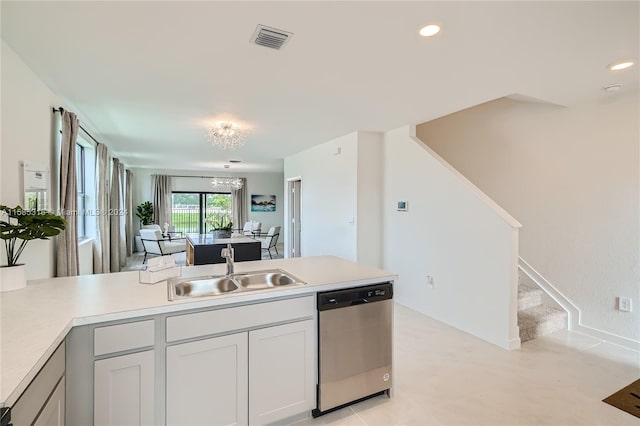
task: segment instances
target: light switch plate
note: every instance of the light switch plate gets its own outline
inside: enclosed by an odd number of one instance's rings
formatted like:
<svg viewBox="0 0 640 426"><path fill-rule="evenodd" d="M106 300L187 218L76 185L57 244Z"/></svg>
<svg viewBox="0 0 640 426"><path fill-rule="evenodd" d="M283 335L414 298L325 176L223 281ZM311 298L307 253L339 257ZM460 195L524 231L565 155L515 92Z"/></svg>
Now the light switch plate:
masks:
<svg viewBox="0 0 640 426"><path fill-rule="evenodd" d="M632 310L632 302L630 298L626 297L618 297L618 310L626 312L631 312Z"/></svg>

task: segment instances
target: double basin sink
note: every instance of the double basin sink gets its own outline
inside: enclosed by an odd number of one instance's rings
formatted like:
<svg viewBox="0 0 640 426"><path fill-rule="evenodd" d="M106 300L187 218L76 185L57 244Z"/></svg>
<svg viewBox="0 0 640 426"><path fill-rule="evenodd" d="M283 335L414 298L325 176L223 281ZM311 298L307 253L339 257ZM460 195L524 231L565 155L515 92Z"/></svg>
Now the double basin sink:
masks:
<svg viewBox="0 0 640 426"><path fill-rule="evenodd" d="M219 276L206 276L183 278L182 277L169 279L167 283L168 289L168 297L170 301L175 299L199 297L214 296L234 292L240 292L264 289L305 285L306 283L300 280L294 276L281 269L275 269L271 270L267 270Z"/></svg>

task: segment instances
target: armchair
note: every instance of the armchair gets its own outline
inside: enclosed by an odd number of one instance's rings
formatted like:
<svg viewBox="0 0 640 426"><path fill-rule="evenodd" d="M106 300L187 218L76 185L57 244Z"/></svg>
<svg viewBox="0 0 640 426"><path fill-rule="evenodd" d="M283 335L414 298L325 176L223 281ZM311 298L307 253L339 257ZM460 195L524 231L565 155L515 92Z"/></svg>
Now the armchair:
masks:
<svg viewBox="0 0 640 426"><path fill-rule="evenodd" d="M253 237L257 236L261 231L261 222L253 221L249 221L244 224L244 226L242 230L242 234L246 236Z"/></svg>
<svg viewBox="0 0 640 426"><path fill-rule="evenodd" d="M181 234L183 233L175 231L175 227L173 225L169 226L169 231L165 234L159 224L152 224L150 225L143 225L143 229L148 229L158 231L160 231L163 236L164 237L169 239L170 240L182 239L186 238Z"/></svg>
<svg viewBox="0 0 640 426"><path fill-rule="evenodd" d="M167 255L186 251L186 238L163 238L162 232L158 229L141 229L140 234L145 253L143 263L146 263L147 257L149 254L156 255Z"/></svg>
<svg viewBox="0 0 640 426"><path fill-rule="evenodd" d="M255 238L260 241L262 250L267 250L271 259L273 259L271 251L272 247L276 252L278 254L276 246L280 231L281 227L279 226L272 226L269 230L269 232L265 234L257 234L259 235Z"/></svg>

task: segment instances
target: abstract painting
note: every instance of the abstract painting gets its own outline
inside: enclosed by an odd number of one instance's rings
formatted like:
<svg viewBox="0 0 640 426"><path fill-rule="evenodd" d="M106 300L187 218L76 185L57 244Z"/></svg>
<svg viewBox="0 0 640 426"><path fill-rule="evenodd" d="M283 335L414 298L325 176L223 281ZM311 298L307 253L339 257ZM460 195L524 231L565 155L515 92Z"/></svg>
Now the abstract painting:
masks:
<svg viewBox="0 0 640 426"><path fill-rule="evenodd" d="M251 212L276 212L276 195L251 195Z"/></svg>

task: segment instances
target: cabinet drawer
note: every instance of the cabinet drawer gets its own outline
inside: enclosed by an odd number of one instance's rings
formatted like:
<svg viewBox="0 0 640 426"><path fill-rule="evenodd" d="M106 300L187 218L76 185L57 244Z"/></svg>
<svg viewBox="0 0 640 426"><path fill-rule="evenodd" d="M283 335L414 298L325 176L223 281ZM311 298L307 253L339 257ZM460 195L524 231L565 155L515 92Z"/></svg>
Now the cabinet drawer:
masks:
<svg viewBox="0 0 640 426"><path fill-rule="evenodd" d="M154 345L155 335L154 330L154 320L147 320L130 323L120 324L96 328L94 331L94 355L97 356L122 351L146 347Z"/></svg>
<svg viewBox="0 0 640 426"><path fill-rule="evenodd" d="M262 326L266 324L311 317L315 314L315 298L311 296L297 298L215 310L169 317L166 324L167 342L199 337L243 329Z"/></svg>
<svg viewBox="0 0 640 426"><path fill-rule="evenodd" d="M63 342L52 355L14 405L11 412L13 424L17 425L28 424L32 424L49 397L55 389L65 370L65 344Z"/></svg>

